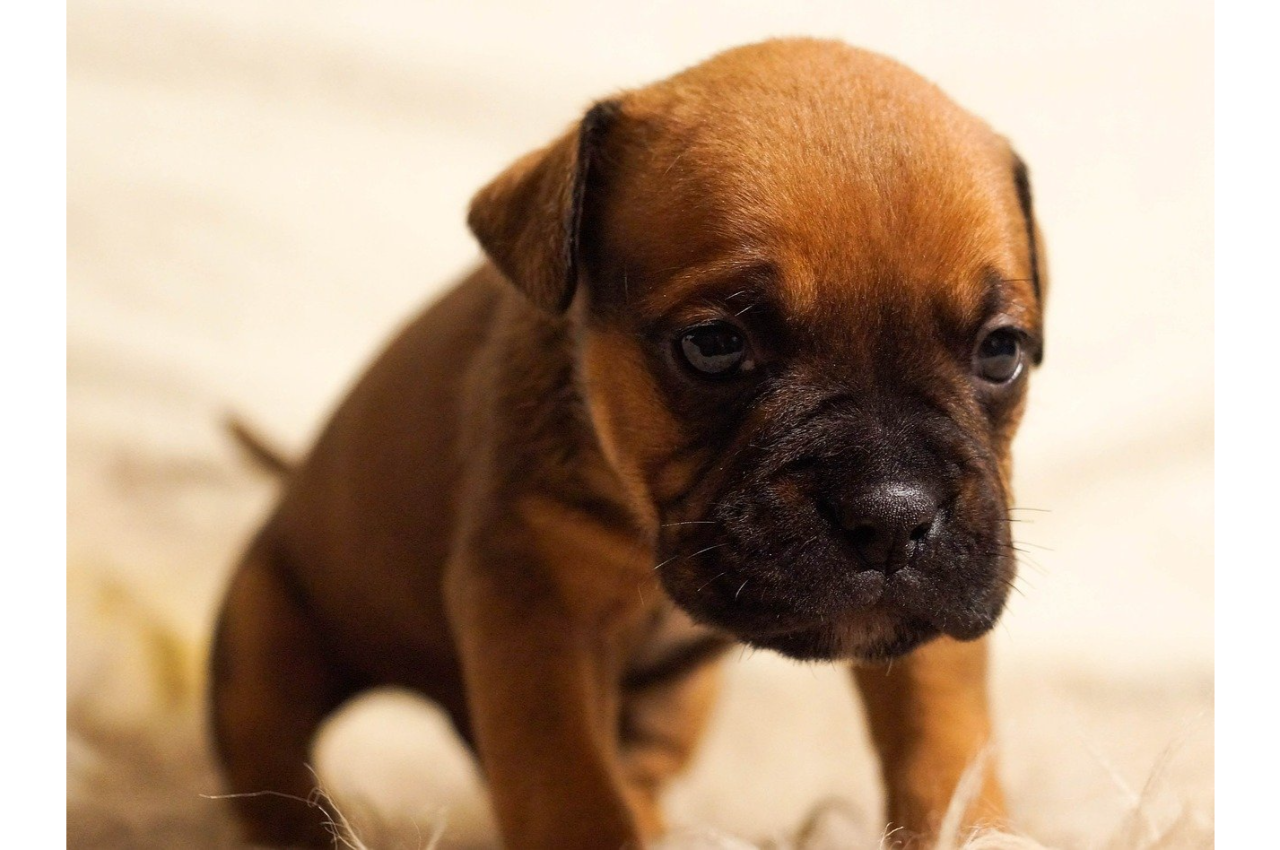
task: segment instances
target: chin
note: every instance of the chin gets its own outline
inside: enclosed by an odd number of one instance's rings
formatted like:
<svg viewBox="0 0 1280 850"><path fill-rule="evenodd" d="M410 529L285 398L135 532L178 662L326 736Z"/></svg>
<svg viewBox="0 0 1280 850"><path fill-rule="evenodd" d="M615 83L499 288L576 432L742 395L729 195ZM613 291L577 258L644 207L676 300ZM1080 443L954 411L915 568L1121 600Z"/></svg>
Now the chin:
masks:
<svg viewBox="0 0 1280 850"><path fill-rule="evenodd" d="M1012 564L1003 558L924 563L901 568L889 575L870 569L851 569L847 561L837 557L809 563L805 574L813 578L803 585L796 579L793 561L748 562L713 552L701 562L685 561L659 576L670 599L696 621L744 644L774 651L796 660L884 663L907 654L942 634L961 641L976 639L992 629L1006 601Z"/></svg>
<svg viewBox="0 0 1280 850"><path fill-rule="evenodd" d="M905 655L941 634L940 630L927 622L875 612L865 612L844 621L782 632L738 635L739 640L752 646L772 650L792 659L804 661L835 661L844 660L868 663L884 663Z"/></svg>

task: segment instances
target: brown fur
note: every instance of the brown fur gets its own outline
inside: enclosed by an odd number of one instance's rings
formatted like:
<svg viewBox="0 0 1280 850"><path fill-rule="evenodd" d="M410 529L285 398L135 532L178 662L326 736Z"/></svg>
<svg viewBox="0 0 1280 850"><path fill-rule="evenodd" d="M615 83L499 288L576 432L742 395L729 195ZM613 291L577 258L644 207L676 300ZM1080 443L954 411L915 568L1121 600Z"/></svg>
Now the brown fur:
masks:
<svg viewBox="0 0 1280 850"><path fill-rule="evenodd" d="M214 657L213 724L231 790L307 795L312 780L304 768L314 727L347 696L381 683L413 687L441 702L482 763L506 844L522 848L621 847L660 833L659 789L688 760L712 703L719 652L737 638L805 657L883 660L925 644L891 665L856 668L889 791L889 816L905 837L933 830L964 767L988 742L984 642L976 639L998 615L1013 569L1007 550L1008 448L1023 405L1025 380L999 392L974 387L967 371L971 340L993 309L1025 329L1039 352L1043 287L1008 144L910 71L881 57L829 42L790 39L731 51L663 82L602 103L559 141L518 161L475 197L469 222L491 260L402 332L343 402L243 560L221 616ZM930 561L913 579L859 604L838 535L812 514L814 497L878 464L903 469L894 427L957 468L948 533L970 546L952 572ZM767 384L698 385L664 361L671 332L738 308L766 348ZM325 842L313 810L281 796L242 798L245 827L256 840ZM992 773L971 818L1001 818L1001 795ZM796 521L824 528L813 547L782 552ZM864 454L851 468L840 447Z"/></svg>

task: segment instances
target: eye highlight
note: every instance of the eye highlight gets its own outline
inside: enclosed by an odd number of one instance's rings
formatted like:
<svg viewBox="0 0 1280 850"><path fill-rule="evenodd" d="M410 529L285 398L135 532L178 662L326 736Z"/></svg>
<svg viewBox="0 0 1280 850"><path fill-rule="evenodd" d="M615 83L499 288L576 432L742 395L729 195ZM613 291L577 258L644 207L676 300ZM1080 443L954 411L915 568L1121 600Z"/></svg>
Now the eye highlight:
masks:
<svg viewBox="0 0 1280 850"><path fill-rule="evenodd" d="M683 361L699 375L709 377L727 377L750 369L753 365L749 358L748 346L744 333L732 323L725 321L716 321L683 330L677 341L677 350Z"/></svg>
<svg viewBox="0 0 1280 850"><path fill-rule="evenodd" d="M994 384L1006 384L1011 382L1022 373L1025 357L1022 335L1014 328L1002 327L989 331L979 344L974 355L974 371L984 380Z"/></svg>

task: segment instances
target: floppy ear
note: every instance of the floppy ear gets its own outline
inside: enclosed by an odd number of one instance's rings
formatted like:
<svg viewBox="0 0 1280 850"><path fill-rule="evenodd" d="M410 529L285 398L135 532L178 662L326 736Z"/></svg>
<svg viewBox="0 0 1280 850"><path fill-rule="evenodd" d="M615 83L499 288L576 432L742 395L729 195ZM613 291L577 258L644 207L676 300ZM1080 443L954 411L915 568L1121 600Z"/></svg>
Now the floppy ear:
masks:
<svg viewBox="0 0 1280 850"><path fill-rule="evenodd" d="M617 101L605 101L594 106L576 127L548 146L523 156L475 195L468 213L468 225L490 259L506 277L536 305L550 312L563 312L572 301L579 271L579 236L588 186L606 129L620 110Z"/></svg>
<svg viewBox="0 0 1280 850"><path fill-rule="evenodd" d="M1013 176L1019 204L1025 223L1031 280L1040 308L1041 320L1043 323L1044 304L1048 289L1048 282L1042 234L1034 215L1031 189L1028 170L1020 156L1013 152ZM1035 362L1038 366L1043 358L1043 341Z"/></svg>

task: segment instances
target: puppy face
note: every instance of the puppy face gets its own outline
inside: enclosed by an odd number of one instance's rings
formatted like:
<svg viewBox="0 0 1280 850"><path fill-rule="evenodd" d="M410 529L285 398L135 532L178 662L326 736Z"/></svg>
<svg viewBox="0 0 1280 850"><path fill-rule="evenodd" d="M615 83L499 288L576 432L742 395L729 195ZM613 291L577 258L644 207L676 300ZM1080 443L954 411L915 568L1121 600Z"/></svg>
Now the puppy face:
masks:
<svg viewBox="0 0 1280 850"><path fill-rule="evenodd" d="M734 51L610 106L608 124L583 160L573 248L585 286L576 306L581 387L597 435L639 511L652 520L659 578L673 600L699 621L796 658L892 658L941 633L968 640L991 629L1004 604L1015 570L1008 523L1008 448L1024 405L1028 372L1041 353L1041 291L1025 176L1005 142L910 71L883 58L827 42L774 42Z"/></svg>

